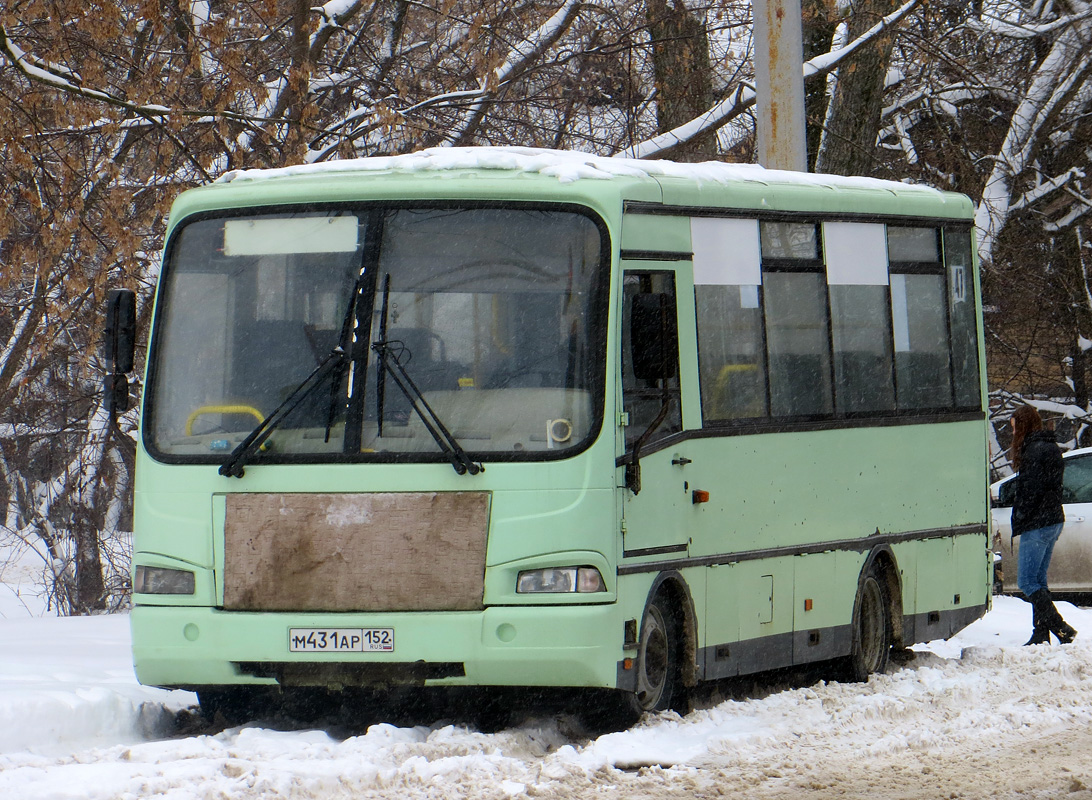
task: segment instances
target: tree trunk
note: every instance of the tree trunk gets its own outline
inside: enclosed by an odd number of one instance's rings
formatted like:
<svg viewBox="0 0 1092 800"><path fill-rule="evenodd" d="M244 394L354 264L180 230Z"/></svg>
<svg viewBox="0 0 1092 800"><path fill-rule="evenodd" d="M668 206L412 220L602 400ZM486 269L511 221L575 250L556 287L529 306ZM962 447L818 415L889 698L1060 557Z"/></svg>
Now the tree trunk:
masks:
<svg viewBox="0 0 1092 800"><path fill-rule="evenodd" d="M1064 283L1068 296L1065 304L1070 311L1069 329L1071 366L1071 379L1075 405L1088 409L1090 400L1087 373L1088 352L1081 348L1079 340L1092 338L1092 309L1089 298L1092 290L1083 260L1082 244L1078 222L1071 228L1059 233L1055 241L1056 247L1054 254L1056 266L1065 276Z"/></svg>
<svg viewBox="0 0 1092 800"><path fill-rule="evenodd" d="M106 606L105 587L98 530L89 520L78 518L73 520L73 533L76 551L76 614L84 614L104 610Z"/></svg>
<svg viewBox="0 0 1092 800"><path fill-rule="evenodd" d="M823 146L816 157L816 172L846 175L869 175L876 163L876 141L886 76L893 45L893 34L889 33L859 50L852 62L840 67L823 138ZM864 32L897 7L896 0L856 0L848 23L850 40Z"/></svg>
<svg viewBox="0 0 1092 800"><path fill-rule="evenodd" d="M309 115L309 90L311 73L309 17L311 4L305 0L295 0L292 9L292 35L290 47L290 65L288 73L286 100L286 116L288 127L285 137L284 164L302 163L306 153L308 137L305 128Z"/></svg>
<svg viewBox="0 0 1092 800"><path fill-rule="evenodd" d="M694 119L709 109L713 105L712 79L707 32L703 24L685 6L682 0L649 0L647 6L657 97L657 122L659 132L666 132ZM690 162L716 159L717 153L716 132L708 132L695 137L671 149L668 154L673 160Z"/></svg>
<svg viewBox="0 0 1092 800"><path fill-rule="evenodd" d="M834 0L801 0L803 39L803 59L807 61L830 51L838 21L838 15ZM817 155L819 150L829 102L826 78L820 78L805 82L805 102L807 161L809 171L815 171Z"/></svg>

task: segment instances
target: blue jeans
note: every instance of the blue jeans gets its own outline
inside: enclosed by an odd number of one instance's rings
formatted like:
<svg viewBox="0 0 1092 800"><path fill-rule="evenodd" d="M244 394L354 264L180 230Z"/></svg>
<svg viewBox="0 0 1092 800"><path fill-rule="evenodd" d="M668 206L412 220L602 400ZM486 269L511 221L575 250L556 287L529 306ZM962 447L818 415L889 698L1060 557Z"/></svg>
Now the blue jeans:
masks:
<svg viewBox="0 0 1092 800"><path fill-rule="evenodd" d="M1037 591L1047 589L1047 573L1055 544L1062 531L1063 524L1059 523L1027 531L1020 535L1019 540L1017 583L1019 588L1025 597L1029 597Z"/></svg>

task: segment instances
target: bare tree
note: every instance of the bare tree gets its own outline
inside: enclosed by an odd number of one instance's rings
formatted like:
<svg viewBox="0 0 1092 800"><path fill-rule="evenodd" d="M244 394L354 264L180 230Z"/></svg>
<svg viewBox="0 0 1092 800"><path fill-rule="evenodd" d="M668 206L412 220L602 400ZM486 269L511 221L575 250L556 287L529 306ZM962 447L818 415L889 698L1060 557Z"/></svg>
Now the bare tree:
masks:
<svg viewBox="0 0 1092 800"><path fill-rule="evenodd" d="M170 199L180 190L232 170L404 152L426 146L482 144L572 148L637 157L750 159L754 136L749 4L730 0L443 0L334 0L315 7L296 0L172 0L153 6L131 0L107 5L61 0L11 0L0 12L0 203L0 496L0 533L39 552L60 610L80 613L108 607L125 593L124 547L135 446L135 412L113 426L102 407L98 317L109 286L138 287L145 325ZM968 193L977 203L988 294L991 365L999 392L1072 394L1075 409L1088 409L1087 355L1092 339L1092 292L1088 278L1088 161L1092 10L1079 0L1029 4L998 0L974 4L863 0L845 9L832 0L804 0L809 139L820 169L914 179ZM1051 298L1049 315L1026 298Z"/></svg>

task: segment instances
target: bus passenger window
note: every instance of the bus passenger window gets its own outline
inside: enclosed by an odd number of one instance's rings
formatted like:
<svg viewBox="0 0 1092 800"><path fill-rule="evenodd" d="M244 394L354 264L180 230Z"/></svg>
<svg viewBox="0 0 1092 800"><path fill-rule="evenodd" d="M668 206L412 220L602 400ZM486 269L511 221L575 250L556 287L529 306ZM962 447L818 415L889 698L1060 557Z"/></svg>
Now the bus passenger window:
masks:
<svg viewBox="0 0 1092 800"><path fill-rule="evenodd" d="M806 243L807 235L794 237L786 225L768 232L767 239L777 239L777 243L763 241L758 219L693 217L691 223L698 348L698 366L703 419L710 422L767 417L766 367L761 305L761 253L763 247L778 247L784 240L789 252L795 252L791 242L797 241L796 253Z"/></svg>
<svg viewBox="0 0 1092 800"><path fill-rule="evenodd" d="M818 247L818 228L814 222L786 222L764 221L760 223L764 315L768 365L771 415L781 417L819 416L833 413L833 401L826 282Z"/></svg>
<svg viewBox="0 0 1092 800"><path fill-rule="evenodd" d="M697 285L695 289L699 348L699 374L702 398L703 415L706 420L724 420L762 417L767 415L765 361L763 345L759 286Z"/></svg>
<svg viewBox="0 0 1092 800"><path fill-rule="evenodd" d="M944 233L944 251L949 283L948 291L956 406L978 408L981 404L978 360L977 327L975 308L970 231L945 228Z"/></svg>
<svg viewBox="0 0 1092 800"><path fill-rule="evenodd" d="M923 409L951 407L953 402L949 342L946 278L943 265L940 261L938 230L934 228L889 226L887 232L890 267L890 294L895 361L897 405L899 409Z"/></svg>
<svg viewBox="0 0 1092 800"><path fill-rule="evenodd" d="M895 401L892 368L891 339L887 306L887 286L843 285L831 285L830 292L832 332L837 406L840 412L866 412L895 410Z"/></svg>
<svg viewBox="0 0 1092 800"><path fill-rule="evenodd" d="M763 279L769 370L771 412L775 416L812 416L832 413L833 409L826 299L826 284L823 274L816 272L766 272Z"/></svg>
<svg viewBox="0 0 1092 800"><path fill-rule="evenodd" d="M836 410L840 414L887 412L895 410L895 398L890 317L888 298L889 274L886 229L882 223L828 221L823 223L825 263L830 301Z"/></svg>
<svg viewBox="0 0 1092 800"><path fill-rule="evenodd" d="M944 275L891 274L891 295L898 405L900 409L948 408L952 404L945 296Z"/></svg>

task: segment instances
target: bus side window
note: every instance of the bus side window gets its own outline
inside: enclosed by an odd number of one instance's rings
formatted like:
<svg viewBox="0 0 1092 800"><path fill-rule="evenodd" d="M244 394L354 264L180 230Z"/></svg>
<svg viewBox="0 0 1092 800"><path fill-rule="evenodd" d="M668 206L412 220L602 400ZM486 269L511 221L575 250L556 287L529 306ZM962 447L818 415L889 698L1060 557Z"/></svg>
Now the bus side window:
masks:
<svg viewBox="0 0 1092 800"><path fill-rule="evenodd" d="M835 408L840 413L889 412L895 410L895 390L889 295L889 267L887 247L886 226L880 223L827 221L822 224L830 308L835 380Z"/></svg>
<svg viewBox="0 0 1092 800"><path fill-rule="evenodd" d="M976 318L970 230L956 230L944 228L944 254L949 280L948 291L956 406L961 407L977 408L981 405Z"/></svg>
<svg viewBox="0 0 1092 800"><path fill-rule="evenodd" d="M627 449L645 433L660 414L666 401L668 405L667 415L651 434L645 443L682 430L681 408L677 366L678 360L677 335L664 344L674 349L670 354L659 353L659 357L651 357L646 349L636 357L632 338L635 307L638 314L651 313L652 300L658 295L667 301L666 311L677 326L674 273L668 272L626 271L623 281L622 363L623 406L629 417L626 433ZM668 369L664 370L658 367L666 363ZM660 377L661 372L666 372L666 377Z"/></svg>
<svg viewBox="0 0 1092 800"><path fill-rule="evenodd" d="M692 217L691 227L698 348L698 363L703 419L709 423L768 417L767 378L762 311L761 261L760 229L758 219L736 218Z"/></svg>
<svg viewBox="0 0 1092 800"><path fill-rule="evenodd" d="M934 228L900 227L889 225L887 231L891 275L890 284L895 361L897 402L900 410L915 409L947 408L953 405L947 303L946 279L938 248L938 230Z"/></svg>
<svg viewBox="0 0 1092 800"><path fill-rule="evenodd" d="M766 376L759 285L696 285L695 289L699 346L699 372L702 392L703 414L707 420L724 420L763 417L767 415Z"/></svg>
<svg viewBox="0 0 1092 800"><path fill-rule="evenodd" d="M834 411L831 365L827 286L819 251L818 229L814 222L764 222L760 223L763 295L771 409L772 416L789 417L807 417L829 415Z"/></svg>

